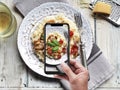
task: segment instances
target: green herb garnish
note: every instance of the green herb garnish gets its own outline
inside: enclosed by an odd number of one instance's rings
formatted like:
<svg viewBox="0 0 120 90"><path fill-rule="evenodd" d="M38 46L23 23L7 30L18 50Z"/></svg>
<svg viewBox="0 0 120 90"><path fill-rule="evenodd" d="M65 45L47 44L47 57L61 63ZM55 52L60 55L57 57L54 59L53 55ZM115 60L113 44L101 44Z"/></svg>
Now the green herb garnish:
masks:
<svg viewBox="0 0 120 90"><path fill-rule="evenodd" d="M53 41L52 39L52 43L53 43L57 46L59 46L59 42L58 41L54 39Z"/></svg>
<svg viewBox="0 0 120 90"><path fill-rule="evenodd" d="M48 42L47 45L54 47L56 46L54 43L50 42Z"/></svg>
<svg viewBox="0 0 120 90"><path fill-rule="evenodd" d="M57 52L59 50L59 46L56 46L52 48L53 53L54 52Z"/></svg>

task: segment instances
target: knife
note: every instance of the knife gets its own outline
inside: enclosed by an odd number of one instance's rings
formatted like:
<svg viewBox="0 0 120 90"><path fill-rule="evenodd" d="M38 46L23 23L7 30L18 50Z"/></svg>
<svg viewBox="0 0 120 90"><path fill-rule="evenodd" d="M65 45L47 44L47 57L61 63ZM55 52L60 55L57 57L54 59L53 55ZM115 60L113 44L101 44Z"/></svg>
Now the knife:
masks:
<svg viewBox="0 0 120 90"><path fill-rule="evenodd" d="M87 70L88 68L87 64L86 59L87 61L86 56L85 45L86 44L81 41L80 45L80 49L81 59L82 66L83 65Z"/></svg>

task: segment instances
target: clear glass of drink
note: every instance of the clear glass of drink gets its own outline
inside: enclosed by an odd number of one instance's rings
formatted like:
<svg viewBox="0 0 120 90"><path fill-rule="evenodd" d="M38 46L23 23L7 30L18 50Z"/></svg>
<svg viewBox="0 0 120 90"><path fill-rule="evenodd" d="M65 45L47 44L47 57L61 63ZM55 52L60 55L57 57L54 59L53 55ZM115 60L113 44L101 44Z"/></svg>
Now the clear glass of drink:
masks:
<svg viewBox="0 0 120 90"><path fill-rule="evenodd" d="M4 3L0 2L0 37L7 37L13 34L14 31L16 30L17 24L15 16L12 14L10 10Z"/></svg>

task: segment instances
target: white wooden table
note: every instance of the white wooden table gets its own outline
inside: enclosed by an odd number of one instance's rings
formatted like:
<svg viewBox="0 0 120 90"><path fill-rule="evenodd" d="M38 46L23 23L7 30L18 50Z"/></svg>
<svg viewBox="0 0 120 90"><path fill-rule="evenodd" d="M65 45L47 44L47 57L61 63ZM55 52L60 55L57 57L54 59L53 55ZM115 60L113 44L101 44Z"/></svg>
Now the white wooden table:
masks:
<svg viewBox="0 0 120 90"><path fill-rule="evenodd" d="M24 63L22 59L19 54L17 47L17 34L18 30L23 18L21 16L18 12L14 7L13 2L13 0L0 0L1 1L5 3L11 10L15 16L17 20L17 24L18 24L16 32L10 37L8 38L3 38L5 39L0 38L0 90L62 90L62 89L61 85L57 82L45 80L41 79L44 77L39 76L30 70ZM74 1L75 5L83 10L86 16L86 17L90 22L91 26L93 30L94 35L96 35L96 37L97 45L100 47L104 54L113 65L115 68L116 72L112 78L104 83L104 84L100 86L97 90L120 90L120 27L116 27L111 24L103 19L101 18L97 18L96 24L97 26L97 30L95 34L94 31L94 17L93 19L91 10L88 9L88 7L83 7L85 6L78 1L80 0L71 0Z"/></svg>

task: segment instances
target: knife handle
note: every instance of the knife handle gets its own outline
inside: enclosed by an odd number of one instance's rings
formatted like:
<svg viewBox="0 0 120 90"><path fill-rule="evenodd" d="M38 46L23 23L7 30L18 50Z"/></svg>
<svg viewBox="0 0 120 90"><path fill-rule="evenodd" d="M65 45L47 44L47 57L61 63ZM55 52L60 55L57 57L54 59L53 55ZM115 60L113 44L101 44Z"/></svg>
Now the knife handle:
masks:
<svg viewBox="0 0 120 90"><path fill-rule="evenodd" d="M86 57L85 46L85 45L81 43L80 46L81 58L82 65L87 69L88 69L86 59L87 61Z"/></svg>
<svg viewBox="0 0 120 90"><path fill-rule="evenodd" d="M88 70L87 62L85 49L85 46L82 42L80 45L81 58L82 65ZM90 74L88 77L88 82L90 79Z"/></svg>

